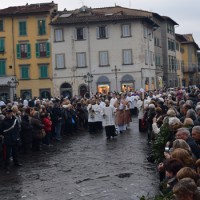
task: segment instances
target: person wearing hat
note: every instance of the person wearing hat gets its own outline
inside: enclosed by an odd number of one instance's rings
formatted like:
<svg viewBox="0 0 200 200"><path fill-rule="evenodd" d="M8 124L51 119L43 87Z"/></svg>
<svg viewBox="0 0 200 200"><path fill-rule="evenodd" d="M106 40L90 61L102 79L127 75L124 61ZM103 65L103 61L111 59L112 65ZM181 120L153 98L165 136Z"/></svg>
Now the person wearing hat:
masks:
<svg viewBox="0 0 200 200"><path fill-rule="evenodd" d="M6 115L4 119L1 124L0 129L0 133L2 133L4 137L4 145L3 149L4 153L5 169L9 172L10 158L12 154L14 165L17 167L21 166L21 165L18 160L18 149L19 133L19 125L17 120L13 115L13 110L8 108L6 111Z"/></svg>

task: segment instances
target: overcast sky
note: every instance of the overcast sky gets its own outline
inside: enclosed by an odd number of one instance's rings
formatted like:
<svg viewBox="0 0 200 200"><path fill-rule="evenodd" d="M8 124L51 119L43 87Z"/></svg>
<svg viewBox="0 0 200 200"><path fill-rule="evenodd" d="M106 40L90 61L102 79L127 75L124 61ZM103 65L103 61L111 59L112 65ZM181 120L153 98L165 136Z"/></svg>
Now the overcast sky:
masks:
<svg viewBox="0 0 200 200"><path fill-rule="evenodd" d="M65 7L67 10L71 10L79 8L83 5L94 8L101 7L114 6L115 4L120 6L138 9L155 12L161 15L167 16L171 18L180 25L176 28L176 33L182 34L186 34L190 33L193 34L194 39L196 43L200 46L200 10L199 12L200 6L200 0L54 0L54 2L58 4L58 9L62 11ZM27 3L31 4L32 3L38 3L51 2L51 0L4 0L6 1L1 0L0 7L1 9L6 7L24 5Z"/></svg>

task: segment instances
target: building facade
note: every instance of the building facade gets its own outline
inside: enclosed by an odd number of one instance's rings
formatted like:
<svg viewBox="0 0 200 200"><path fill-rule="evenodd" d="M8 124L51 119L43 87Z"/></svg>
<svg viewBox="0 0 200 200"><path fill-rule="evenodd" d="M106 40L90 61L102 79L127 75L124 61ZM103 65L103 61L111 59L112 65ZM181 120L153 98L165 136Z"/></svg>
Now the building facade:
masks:
<svg viewBox="0 0 200 200"><path fill-rule="evenodd" d="M147 90L156 89L156 71L154 57L154 43L153 28L156 24L150 18L150 13L116 6L115 7L92 9L84 6L79 9L72 11L66 11L60 12L58 18L51 23L52 29L52 48L53 79L54 91L54 96L70 96L79 95L83 96L87 92L94 93L97 91L105 94L112 91L131 91L142 88Z"/></svg>
<svg viewBox="0 0 200 200"><path fill-rule="evenodd" d="M162 22L161 29L162 41L162 45L163 69L164 74L163 79L163 85L167 87L177 87L178 83L176 68L176 46L175 29L175 25L179 25L177 23L170 18L169 17L165 17L163 16L164 21Z"/></svg>
<svg viewBox="0 0 200 200"><path fill-rule="evenodd" d="M199 75L198 68L198 59L197 52L199 49L198 45L196 44L192 35L193 34L186 34L182 35L181 47L183 63L183 86L186 87L193 85L198 85L198 73Z"/></svg>
<svg viewBox="0 0 200 200"><path fill-rule="evenodd" d="M12 100L16 97L20 97L29 99L35 96L46 98L51 96L52 88L52 72L51 55L50 32L50 28L49 24L57 10L57 4L52 3L28 4L24 6L10 7L0 10L0 71L1 81L0 85L2 98L8 98Z"/></svg>
<svg viewBox="0 0 200 200"><path fill-rule="evenodd" d="M178 80L178 84L177 86L182 88L184 84L183 83L183 69L184 65L183 67L182 52L181 43L183 39L182 35L178 34L176 34L176 67Z"/></svg>

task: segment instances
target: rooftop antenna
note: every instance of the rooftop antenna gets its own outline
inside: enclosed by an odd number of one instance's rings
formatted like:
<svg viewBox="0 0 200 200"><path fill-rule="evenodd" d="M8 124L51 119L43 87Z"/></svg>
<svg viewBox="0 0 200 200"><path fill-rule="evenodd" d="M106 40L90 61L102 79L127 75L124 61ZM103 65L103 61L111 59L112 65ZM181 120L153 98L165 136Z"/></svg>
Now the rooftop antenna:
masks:
<svg viewBox="0 0 200 200"><path fill-rule="evenodd" d="M84 0L81 0L82 6L84 6Z"/></svg>

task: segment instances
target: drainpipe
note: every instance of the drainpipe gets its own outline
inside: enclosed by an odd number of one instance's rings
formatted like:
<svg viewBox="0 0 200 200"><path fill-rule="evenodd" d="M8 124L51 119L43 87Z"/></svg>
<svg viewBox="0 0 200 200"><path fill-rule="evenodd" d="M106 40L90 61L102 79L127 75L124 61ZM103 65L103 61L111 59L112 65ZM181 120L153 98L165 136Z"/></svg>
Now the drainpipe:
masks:
<svg viewBox="0 0 200 200"><path fill-rule="evenodd" d="M15 59L15 47L14 34L14 24L13 19L14 21L13 17L11 17L12 19L12 41L13 45L12 43L13 49L13 53L12 51L13 57L13 63L14 73L15 78L16 76L16 72Z"/></svg>
<svg viewBox="0 0 200 200"><path fill-rule="evenodd" d="M88 65L88 69L90 74L92 74L91 69L91 49L90 36L89 32L90 32L89 28L89 24L87 27L87 31L88 43L88 63L89 61ZM93 90L92 88L92 84L89 85L90 88L88 88L90 92L91 94Z"/></svg>

